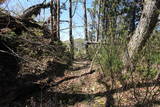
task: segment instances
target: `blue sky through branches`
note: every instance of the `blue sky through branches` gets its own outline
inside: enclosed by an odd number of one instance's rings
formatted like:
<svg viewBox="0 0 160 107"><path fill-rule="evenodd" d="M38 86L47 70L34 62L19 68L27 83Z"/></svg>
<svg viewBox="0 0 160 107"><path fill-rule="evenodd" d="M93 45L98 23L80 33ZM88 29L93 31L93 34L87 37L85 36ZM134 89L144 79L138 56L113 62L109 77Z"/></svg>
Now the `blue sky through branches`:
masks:
<svg viewBox="0 0 160 107"><path fill-rule="evenodd" d="M8 0L7 2L0 6L10 11L14 14L17 15L22 14L23 11L33 5L38 4L43 2L45 0L27 0L29 1L25 0ZM80 2L79 2L74 16L73 19L73 34L74 38L84 38L84 29L83 12L83 4ZM66 22L62 22L60 26L61 28L61 40L68 40L69 38L69 24ZM36 20L41 21L43 21L47 19L50 15L50 10L48 9L46 9L41 11L41 15L37 16ZM62 14L61 12L61 20L69 20L68 6L68 2L66 2L66 6L67 10L61 10ZM86 0L87 2L87 8L90 8L93 0ZM76 3L73 3L73 12L76 4ZM67 0L61 0L61 4L65 2ZM46 0L46 2L48 2L51 0ZM72 0L75 1L77 0Z"/></svg>

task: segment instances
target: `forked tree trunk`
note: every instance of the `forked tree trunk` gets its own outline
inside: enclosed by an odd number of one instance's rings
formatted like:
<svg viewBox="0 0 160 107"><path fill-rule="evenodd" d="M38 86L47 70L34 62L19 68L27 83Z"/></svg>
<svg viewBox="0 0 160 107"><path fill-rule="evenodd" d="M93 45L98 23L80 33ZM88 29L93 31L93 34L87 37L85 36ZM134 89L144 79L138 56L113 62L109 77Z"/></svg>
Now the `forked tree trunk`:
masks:
<svg viewBox="0 0 160 107"><path fill-rule="evenodd" d="M138 52L145 44L148 39L150 38L151 34L154 29L154 27L155 27L158 20L158 18L159 12L158 12L160 8L160 0L146 0L145 3L143 11L141 16L140 21L136 29L127 46L126 52L123 59L124 65L128 65L131 58L132 60L134 57Z"/></svg>

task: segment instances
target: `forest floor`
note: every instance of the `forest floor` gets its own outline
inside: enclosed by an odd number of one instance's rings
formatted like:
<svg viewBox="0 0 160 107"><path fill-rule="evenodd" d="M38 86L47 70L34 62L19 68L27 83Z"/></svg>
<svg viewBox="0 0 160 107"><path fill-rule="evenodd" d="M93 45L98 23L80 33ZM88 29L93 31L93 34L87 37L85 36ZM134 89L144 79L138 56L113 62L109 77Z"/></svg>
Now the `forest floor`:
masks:
<svg viewBox="0 0 160 107"><path fill-rule="evenodd" d="M69 98L71 99L68 99L73 101L67 101L67 103L71 103L66 106L68 107L102 107L105 105L106 99L105 97L97 97L93 96L93 98L89 98L91 97L86 95L94 95L95 93L104 92L106 91L105 86L98 82L98 78L99 80L102 74L96 65L92 66L92 70L91 67L91 61L83 59L79 59L74 61L72 68L69 69L64 72L64 76L62 77L57 77L53 80L55 81L50 83L50 85L53 85L55 83L59 83L52 87L53 88L49 91L53 92L66 94L69 95L64 97ZM60 95L59 93L58 95Z"/></svg>
<svg viewBox="0 0 160 107"><path fill-rule="evenodd" d="M151 95L156 93L155 100L159 102L159 87L155 85L147 87L143 87L147 83L137 83L138 85L137 86L143 85L142 86L142 88L138 88L136 89L132 88L132 86L133 82L128 79L127 82L131 82L126 85L122 86L118 80L116 79L119 77L115 77L114 84L115 85L111 90L112 83L111 79L106 77L105 77L104 73L100 70L100 66L95 64L92 64L92 62L86 59L78 59L73 62L73 65L69 68L63 71L59 71L59 69L63 69L63 67L61 66L57 66L60 64L54 65L52 67L57 69L50 69L48 73L47 74L43 73L42 74L41 78L37 78L37 79L34 83L38 84L41 88L38 92L36 90L33 94L31 98L27 100L26 104L33 105L30 107L108 107L108 105L110 105L114 104L119 106L132 107L145 99L146 99L146 94L146 90L150 90L150 92L147 96L149 99ZM57 76L54 75L53 71L58 71L58 73L64 72L63 73L63 75ZM27 81L31 80L31 79L27 77ZM150 86L153 82L149 82ZM139 81L138 79L134 81ZM150 107L152 106L148 106L146 107ZM160 106L156 106L154 107L158 107ZM32 103L34 102L35 104ZM32 106L35 105L37 106Z"/></svg>
<svg viewBox="0 0 160 107"><path fill-rule="evenodd" d="M132 105L136 104L134 100L133 101L134 97L132 90L125 91L122 93L118 93L113 96L107 95L105 95L105 92L109 90L108 89L107 85L102 82L107 81L104 76L103 72L100 69L98 65L93 65L91 70L91 68L92 62L88 60L84 59L77 59L79 60L75 60L71 68L70 68L66 70L65 69L64 76L58 77L53 78L51 82L49 83L49 87L50 87L47 91L44 98L47 101L51 101L45 97L48 96L52 96L47 98L52 98L52 102L51 103L56 105L52 105L51 107L106 107L105 103L106 105L108 102L108 104L112 103L112 99L115 98L116 100L114 101L122 101L118 103L120 104L118 105L130 107ZM142 96L145 96L145 88L140 88ZM157 87L153 87L149 88L152 90L153 88L156 92L159 88ZM115 88L121 87L120 84L119 85L117 81L117 84ZM111 82L107 82L108 85ZM101 94L102 92L103 94L103 95ZM48 103L50 102L45 102ZM43 106L46 107L48 106Z"/></svg>

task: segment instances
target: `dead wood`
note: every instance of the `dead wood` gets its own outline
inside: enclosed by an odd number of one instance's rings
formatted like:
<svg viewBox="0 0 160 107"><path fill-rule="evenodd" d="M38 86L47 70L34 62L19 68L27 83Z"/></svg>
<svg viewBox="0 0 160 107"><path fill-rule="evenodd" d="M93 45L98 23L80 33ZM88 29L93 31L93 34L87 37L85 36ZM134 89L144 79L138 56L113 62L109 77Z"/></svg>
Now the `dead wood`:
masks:
<svg viewBox="0 0 160 107"><path fill-rule="evenodd" d="M48 34L49 36L50 34L50 32L48 28L47 30L45 26L43 26L39 25L36 21L30 18L22 18L13 16L10 14L9 13L9 12L2 10L0 10L0 33L1 31L1 30L5 28L9 28L17 34L21 34L23 30L24 31L29 32L29 33L34 35L34 33L28 29L31 28L35 28L40 29L44 31L44 35Z"/></svg>
<svg viewBox="0 0 160 107"><path fill-rule="evenodd" d="M35 5L32 6L25 10L21 16L20 17L24 19L24 18L28 18L34 15L37 16L39 13L40 15L41 9L48 8L50 7L50 2L45 4L43 3Z"/></svg>

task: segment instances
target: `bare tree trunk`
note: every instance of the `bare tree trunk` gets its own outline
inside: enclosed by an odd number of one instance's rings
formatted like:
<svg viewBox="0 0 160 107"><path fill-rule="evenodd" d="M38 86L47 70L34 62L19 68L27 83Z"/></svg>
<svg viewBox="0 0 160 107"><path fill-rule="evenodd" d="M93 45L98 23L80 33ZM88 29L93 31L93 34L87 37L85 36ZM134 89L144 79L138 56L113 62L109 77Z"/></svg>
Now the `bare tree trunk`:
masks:
<svg viewBox="0 0 160 107"><path fill-rule="evenodd" d="M69 18L70 26L69 24L70 27L69 32L70 42L70 46L71 56L73 60L74 58L74 42L72 34L72 0L69 0Z"/></svg>
<svg viewBox="0 0 160 107"><path fill-rule="evenodd" d="M84 19L85 33L85 41L88 41L88 32L87 19L87 15L86 4L86 0L83 0L83 4L84 12ZM86 54L86 55L90 54L88 52L88 44L85 44Z"/></svg>
<svg viewBox="0 0 160 107"><path fill-rule="evenodd" d="M95 32L93 32L96 28L97 30L96 21L96 14L92 8L90 12L91 22L91 27L90 25L91 30L90 34L88 38L91 40L89 41L95 41Z"/></svg>
<svg viewBox="0 0 160 107"><path fill-rule="evenodd" d="M134 0L133 6L131 8L130 14L129 14L131 17L129 23L129 35L131 32L132 34L135 29L136 25L135 26L136 13L136 6L137 0Z"/></svg>
<svg viewBox="0 0 160 107"><path fill-rule="evenodd" d="M140 16L138 15L137 15L140 10L141 9L139 8L143 6L141 5L138 7L137 8L137 4L141 4L139 2L141 2L142 5L143 2L142 0L141 1L137 0L134 0L131 5L130 7L131 9L128 14L129 20L129 26L128 31L129 29L128 34L128 38L126 39L130 40L130 39L133 34L136 27L136 20L140 18L137 18Z"/></svg>
<svg viewBox="0 0 160 107"><path fill-rule="evenodd" d="M103 11L102 9L103 13L102 22L101 21L102 25L102 39L105 39L106 34L108 26L108 24L109 20L107 15L108 9L107 0L102 0Z"/></svg>
<svg viewBox="0 0 160 107"><path fill-rule="evenodd" d="M57 0L57 36L60 41L60 0Z"/></svg>
<svg viewBox="0 0 160 107"><path fill-rule="evenodd" d="M57 2L56 2L53 0L51 0L50 6L51 20L50 18L51 22L51 39L52 41L51 42L57 41L58 40L57 33Z"/></svg>
<svg viewBox="0 0 160 107"><path fill-rule="evenodd" d="M148 39L149 39L154 28L155 27L158 20L158 14L159 16L158 9L160 9L160 0L146 0L145 3L143 11L141 16L140 21L136 29L127 46L126 52L123 58L124 65L127 66L129 63L130 59L133 59L134 57L138 52L145 44Z"/></svg>
<svg viewBox="0 0 160 107"><path fill-rule="evenodd" d="M101 11L100 13L101 7L101 0L99 0L98 15L96 16L98 17L97 28L97 40L96 41L98 42L100 38L99 39L100 35L100 17Z"/></svg>
<svg viewBox="0 0 160 107"><path fill-rule="evenodd" d="M54 25L53 18L54 17L53 10L53 0L51 0L50 7L51 19L50 17L51 29L51 38L53 41L53 35L54 31L53 28L54 30L53 25Z"/></svg>

